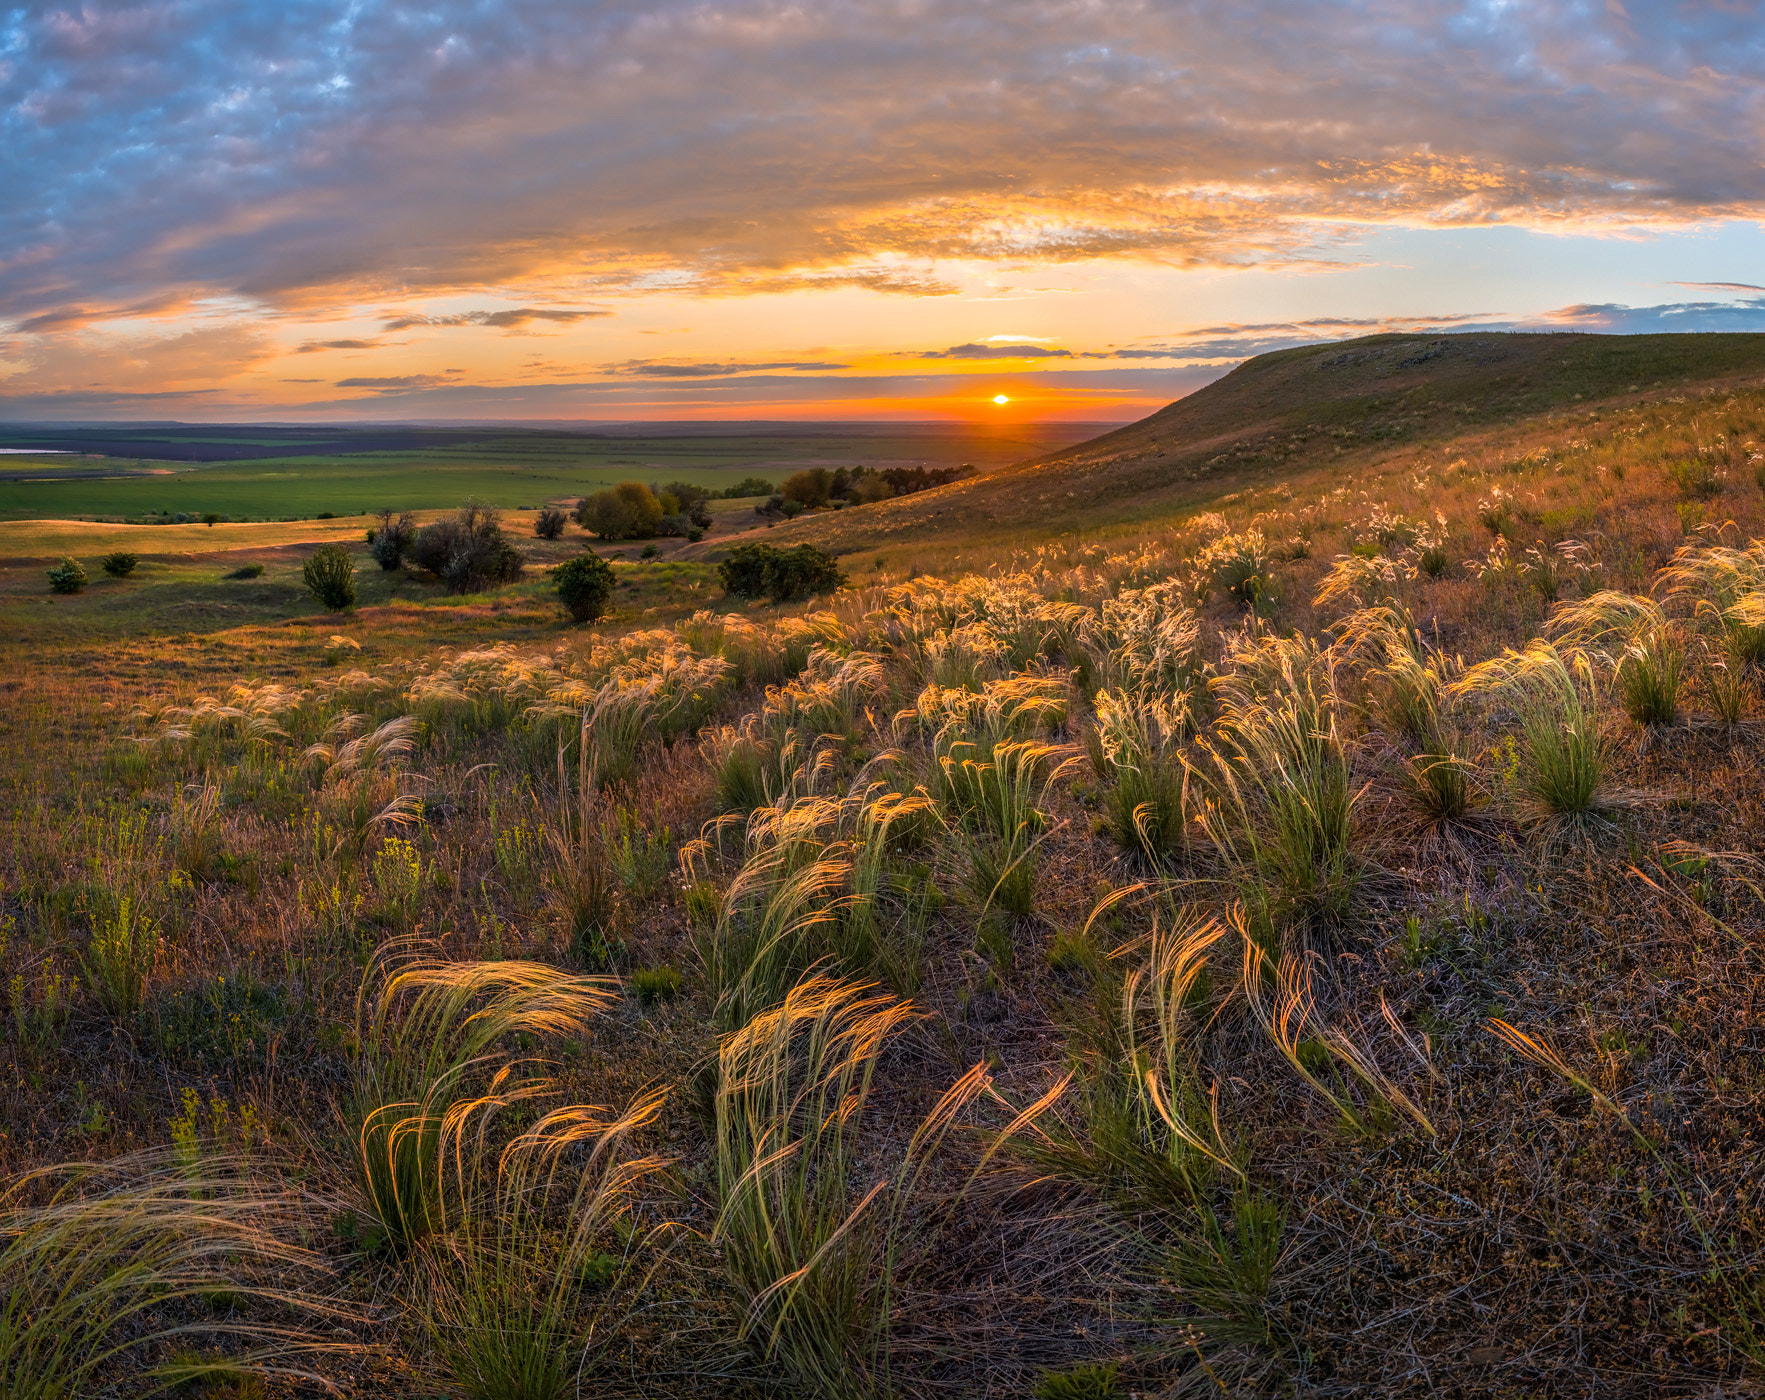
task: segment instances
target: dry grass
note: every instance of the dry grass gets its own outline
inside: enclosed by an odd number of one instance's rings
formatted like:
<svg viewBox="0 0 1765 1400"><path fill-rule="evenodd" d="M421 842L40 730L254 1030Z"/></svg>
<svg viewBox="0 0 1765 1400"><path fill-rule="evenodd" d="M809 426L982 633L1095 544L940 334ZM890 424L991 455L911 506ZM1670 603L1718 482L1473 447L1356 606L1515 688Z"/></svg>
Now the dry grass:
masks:
<svg viewBox="0 0 1765 1400"><path fill-rule="evenodd" d="M314 1371L374 1394L617 1394L1025 1394L1085 1375L1143 1394L1738 1394L1758 1385L1759 1073L1750 1029L1764 916L1758 767L1765 499L1752 478L1765 394L1731 387L1591 404L1415 443L1354 443L1150 525L938 560L940 575L908 578L914 547L810 612L714 612L687 583L594 632L566 631L527 603L367 608L348 624L212 621L183 633L53 629L0 687L11 837L0 858L0 973L7 981L0 1162L17 1183L10 1238L32 1287L82 1267L75 1322L30 1299L0 1343L7 1394L86 1393L177 1360ZM338 1349L295 1352L303 1310L324 1309ZM54 1197L57 1164L89 1159L117 1170ZM626 999L618 977L642 968L677 996Z"/></svg>

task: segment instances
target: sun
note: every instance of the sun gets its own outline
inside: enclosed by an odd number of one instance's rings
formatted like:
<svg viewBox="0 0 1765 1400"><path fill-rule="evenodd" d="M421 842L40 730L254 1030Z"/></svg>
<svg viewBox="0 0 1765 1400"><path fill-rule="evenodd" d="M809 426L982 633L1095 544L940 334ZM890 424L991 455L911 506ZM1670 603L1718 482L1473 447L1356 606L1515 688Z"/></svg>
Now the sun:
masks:
<svg viewBox="0 0 1765 1400"><path fill-rule="evenodd" d="M994 395L991 401L997 405L1004 405L1010 402L1009 396L1002 393Z"/></svg>

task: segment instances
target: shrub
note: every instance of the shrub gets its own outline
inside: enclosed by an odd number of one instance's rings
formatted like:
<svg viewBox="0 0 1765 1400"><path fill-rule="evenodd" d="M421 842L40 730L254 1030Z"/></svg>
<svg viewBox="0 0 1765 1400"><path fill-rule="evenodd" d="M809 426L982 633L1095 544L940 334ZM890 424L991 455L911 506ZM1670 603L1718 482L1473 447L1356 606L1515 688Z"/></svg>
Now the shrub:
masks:
<svg viewBox="0 0 1765 1400"><path fill-rule="evenodd" d="M499 512L473 497L468 499L453 517L432 523L417 535L411 553L414 563L439 577L453 594L471 592L489 586L512 582L520 577L525 563L522 556L502 530Z"/></svg>
<svg viewBox="0 0 1765 1400"><path fill-rule="evenodd" d="M104 572L111 577L121 578L129 576L138 566L139 558L135 553L126 551L115 551L101 558L100 564Z"/></svg>
<svg viewBox="0 0 1765 1400"><path fill-rule="evenodd" d="M770 496L774 490L773 484L768 480L755 476L750 476L733 485L726 488L720 493L723 499L736 499Z"/></svg>
<svg viewBox="0 0 1765 1400"><path fill-rule="evenodd" d="M676 508L671 514L677 514L684 520L686 528L706 528L712 523L707 503L712 495L708 489L688 483L675 481L663 484L663 495L673 497Z"/></svg>
<svg viewBox="0 0 1765 1400"><path fill-rule="evenodd" d="M826 468L814 467L795 473L786 479L781 489L781 493L787 501L795 500L807 509L826 505L829 501L834 477Z"/></svg>
<svg viewBox="0 0 1765 1400"><path fill-rule="evenodd" d="M652 560L658 558L660 553L659 547L653 544L648 544L640 552L640 560Z"/></svg>
<svg viewBox="0 0 1765 1400"><path fill-rule="evenodd" d="M605 615L615 584L613 572L607 562L592 553L585 553L556 567L551 573L559 599L574 621L581 623L593 622Z"/></svg>
<svg viewBox="0 0 1765 1400"><path fill-rule="evenodd" d="M547 507L539 512L534 522L534 533L536 537L549 540L559 538L563 533L568 517L563 510L553 507Z"/></svg>
<svg viewBox="0 0 1765 1400"><path fill-rule="evenodd" d="M396 570L404 558L410 555L417 533L415 518L408 510L395 517L390 509L382 509L379 513L379 524L368 532L368 541L371 555L384 571Z"/></svg>
<svg viewBox="0 0 1765 1400"><path fill-rule="evenodd" d="M230 580L242 580L253 579L263 576L266 567L260 563L250 563L242 566L225 574L223 578Z"/></svg>
<svg viewBox="0 0 1765 1400"><path fill-rule="evenodd" d="M845 585L847 580L833 556L815 546L806 544L782 550L764 543L737 546L719 566L719 575L726 592L734 596L750 598L769 597L775 602L786 602L833 591Z"/></svg>
<svg viewBox="0 0 1765 1400"><path fill-rule="evenodd" d="M216 524L220 522L222 518L220 514L213 512L205 512L199 517L202 523L211 528Z"/></svg>
<svg viewBox="0 0 1765 1400"><path fill-rule="evenodd" d="M578 524L601 539L612 541L647 538L656 534L663 515L661 504L646 485L636 482L622 482L613 488L593 494L580 502L575 513Z"/></svg>
<svg viewBox="0 0 1765 1400"><path fill-rule="evenodd" d="M84 570L77 560L69 556L63 556L55 566L46 571L52 592L59 594L71 594L79 592L86 586L88 579Z"/></svg>
<svg viewBox="0 0 1765 1400"><path fill-rule="evenodd" d="M309 592L327 611L338 612L353 606L356 599L352 560L348 549L339 544L327 544L319 547L303 566L303 580Z"/></svg>

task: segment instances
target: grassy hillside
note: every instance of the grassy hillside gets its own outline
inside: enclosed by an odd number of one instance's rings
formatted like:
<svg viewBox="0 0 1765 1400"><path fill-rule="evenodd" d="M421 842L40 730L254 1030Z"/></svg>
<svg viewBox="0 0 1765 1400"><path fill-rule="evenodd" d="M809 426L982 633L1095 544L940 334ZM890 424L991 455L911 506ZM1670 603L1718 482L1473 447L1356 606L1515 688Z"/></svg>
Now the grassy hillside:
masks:
<svg viewBox="0 0 1765 1400"><path fill-rule="evenodd" d="M776 543L809 538L842 552L943 539L998 544L1015 536L1153 520L1214 496L1275 479L1296 480L1317 469L1352 477L1493 425L1505 426L1593 401L1637 401L1695 385L1753 382L1765 371L1765 334L1612 336L1479 333L1443 336L1385 335L1265 354L1142 421L1088 442L915 497L781 526Z"/></svg>
<svg viewBox="0 0 1765 1400"><path fill-rule="evenodd" d="M152 1366L206 1400L304 1393L295 1371L382 1396L1007 1398L1754 1395L1765 1382L1765 1063L1757 1009L1765 944L1765 387L1744 359L1685 384L1607 377L1616 399L1556 380L1436 410L1429 432L1250 468L1217 463L1175 492L984 538L952 532L844 558L855 586L787 607L722 598L709 565L622 551L609 615L571 626L542 569L582 551L581 534L539 547L523 582L463 598L357 551L358 608L328 615L299 586L311 540L264 536L261 577L226 579L243 545L194 527L135 574L49 601L41 560L0 562L9 668L0 687L0 982L0 1233L1 1379L23 1394L132 1395ZM1259 362L1307 406L1380 400L1394 341L1374 342L1385 369L1306 351ZM1160 430L1144 425L1047 470L1129 469ZM1234 438L1227 410L1185 400L1194 432L1267 443L1279 400Z"/></svg>

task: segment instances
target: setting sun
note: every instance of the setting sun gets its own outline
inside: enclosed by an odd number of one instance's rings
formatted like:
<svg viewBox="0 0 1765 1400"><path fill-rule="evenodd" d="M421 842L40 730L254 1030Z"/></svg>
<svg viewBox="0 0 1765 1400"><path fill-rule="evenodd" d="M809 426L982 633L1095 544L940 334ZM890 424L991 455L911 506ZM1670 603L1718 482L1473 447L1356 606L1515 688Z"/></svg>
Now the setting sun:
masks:
<svg viewBox="0 0 1765 1400"><path fill-rule="evenodd" d="M992 402L997 405L1004 405L1011 401L1008 396L1004 394L997 394L992 398Z"/></svg>

